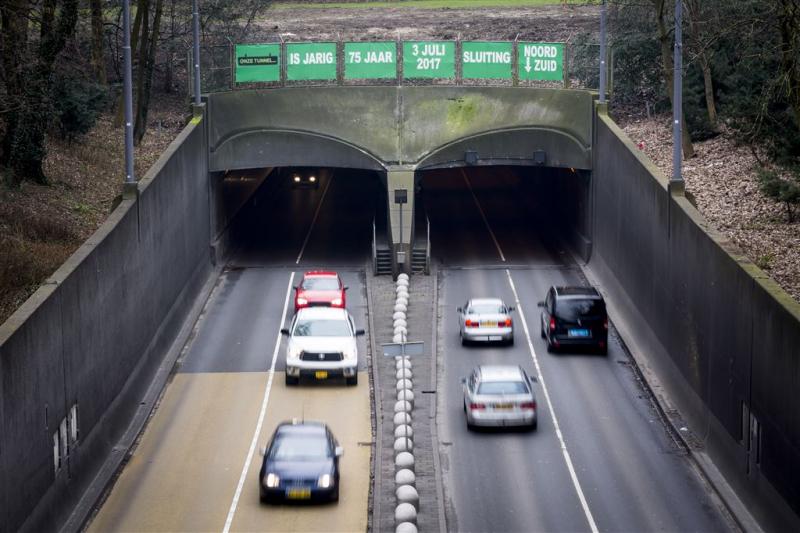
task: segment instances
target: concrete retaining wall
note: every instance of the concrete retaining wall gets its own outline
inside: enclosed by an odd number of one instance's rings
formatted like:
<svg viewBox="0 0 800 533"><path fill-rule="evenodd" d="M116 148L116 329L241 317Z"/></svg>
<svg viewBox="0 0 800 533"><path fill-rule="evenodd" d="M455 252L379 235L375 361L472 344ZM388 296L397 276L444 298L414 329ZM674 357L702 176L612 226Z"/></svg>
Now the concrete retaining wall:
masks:
<svg viewBox="0 0 800 533"><path fill-rule="evenodd" d="M775 495L775 489L797 514L800 509L800 404L796 397L800 388L800 306L708 225L681 192L668 192L666 179L635 147L606 115L599 112L596 123L594 186L593 259L604 285L621 287L635 310L648 323L659 346L650 355L664 354L655 364L698 438L756 517L768 526L782 528L796 520Z"/></svg>
<svg viewBox="0 0 800 533"><path fill-rule="evenodd" d="M53 530L64 521L136 413L140 401L199 290L211 272L209 246L209 192L204 124L198 117L192 121L139 184L138 194L124 200L99 230L0 328L0 531ZM76 405L77 440L72 439L70 411ZM60 455L62 465L56 470L55 458ZM63 422L66 433L58 431Z"/></svg>

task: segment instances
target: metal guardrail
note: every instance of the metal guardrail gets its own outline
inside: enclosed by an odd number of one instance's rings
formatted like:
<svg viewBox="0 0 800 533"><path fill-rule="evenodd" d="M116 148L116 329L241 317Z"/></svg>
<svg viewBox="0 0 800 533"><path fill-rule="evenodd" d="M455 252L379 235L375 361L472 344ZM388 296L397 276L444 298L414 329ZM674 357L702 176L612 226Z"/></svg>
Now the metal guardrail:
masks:
<svg viewBox="0 0 800 533"><path fill-rule="evenodd" d="M431 252L430 226L429 218L426 214L426 230L427 234L426 249L426 274L430 274Z"/></svg>
<svg viewBox="0 0 800 533"><path fill-rule="evenodd" d="M378 271L377 260L377 255L376 232L376 225L375 218L373 218L372 225L372 252L373 270L373 274L377 275Z"/></svg>

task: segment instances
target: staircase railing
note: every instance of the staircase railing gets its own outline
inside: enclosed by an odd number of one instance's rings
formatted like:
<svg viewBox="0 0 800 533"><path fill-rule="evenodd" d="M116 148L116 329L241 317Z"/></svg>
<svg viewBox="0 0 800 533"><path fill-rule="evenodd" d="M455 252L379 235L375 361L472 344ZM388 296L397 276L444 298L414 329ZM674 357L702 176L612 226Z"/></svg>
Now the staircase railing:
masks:
<svg viewBox="0 0 800 533"><path fill-rule="evenodd" d="M426 234L427 232L426 239L426 262L425 269L426 273L430 273L431 253L430 225L429 219L426 214Z"/></svg>
<svg viewBox="0 0 800 533"><path fill-rule="evenodd" d="M378 271L377 258L376 230L375 218L373 218L372 225L372 250L373 270L373 274L377 275Z"/></svg>

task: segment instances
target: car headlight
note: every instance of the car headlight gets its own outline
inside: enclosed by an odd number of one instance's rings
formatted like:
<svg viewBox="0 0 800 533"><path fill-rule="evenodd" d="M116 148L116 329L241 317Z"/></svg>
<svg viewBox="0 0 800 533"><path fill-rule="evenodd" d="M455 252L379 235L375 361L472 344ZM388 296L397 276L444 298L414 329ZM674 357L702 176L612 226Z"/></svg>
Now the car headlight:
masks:
<svg viewBox="0 0 800 533"><path fill-rule="evenodd" d="M278 475L273 473L268 473L264 479L264 484L269 488L277 488L280 483L280 479Z"/></svg>
<svg viewBox="0 0 800 533"><path fill-rule="evenodd" d="M331 486L332 480L331 475L327 474L323 474L325 475L320 476L318 480L318 487L323 488L328 488Z"/></svg>
<svg viewBox="0 0 800 533"><path fill-rule="evenodd" d="M293 345L290 345L287 351L287 360L292 359L299 359L300 355L302 351L301 348L296 346L292 344Z"/></svg>
<svg viewBox="0 0 800 533"><path fill-rule="evenodd" d="M309 181L313 183L314 182L316 182L316 176L310 176Z"/></svg>
<svg viewBox="0 0 800 533"><path fill-rule="evenodd" d="M297 304L303 306L301 305L306 305L308 304L308 300L307 299L302 297L298 297L296 300Z"/></svg>
<svg viewBox="0 0 800 533"><path fill-rule="evenodd" d="M342 306L343 302L341 298L335 298L331 300L331 305L334 306L338 307Z"/></svg>
<svg viewBox="0 0 800 533"><path fill-rule="evenodd" d="M295 175L293 178L293 179L295 183L299 183L301 180L300 176L299 175Z"/></svg>

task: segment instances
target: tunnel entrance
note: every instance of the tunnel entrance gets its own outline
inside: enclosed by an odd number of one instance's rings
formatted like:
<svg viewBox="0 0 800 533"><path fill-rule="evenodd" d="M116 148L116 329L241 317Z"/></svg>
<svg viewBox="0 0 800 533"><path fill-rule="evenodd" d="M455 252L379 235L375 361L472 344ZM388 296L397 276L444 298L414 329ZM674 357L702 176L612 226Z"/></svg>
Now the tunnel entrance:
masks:
<svg viewBox="0 0 800 533"><path fill-rule="evenodd" d="M328 266L363 266L371 254L373 235L373 222L382 212L385 220L385 188L376 172L367 170L320 167L280 167L245 171L249 175L265 174L263 178L230 220L229 266L239 267L296 264L312 268L323 263ZM230 176L222 181L219 202L231 197L241 202L241 197L229 192L240 185Z"/></svg>
<svg viewBox="0 0 800 533"><path fill-rule="evenodd" d="M481 166L441 169L418 172L416 181L415 244L425 237L419 231L430 220L431 256L442 264L465 266L497 263L516 264L561 264L574 252L585 261L591 252L591 231L590 172L559 168L512 166Z"/></svg>

